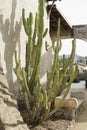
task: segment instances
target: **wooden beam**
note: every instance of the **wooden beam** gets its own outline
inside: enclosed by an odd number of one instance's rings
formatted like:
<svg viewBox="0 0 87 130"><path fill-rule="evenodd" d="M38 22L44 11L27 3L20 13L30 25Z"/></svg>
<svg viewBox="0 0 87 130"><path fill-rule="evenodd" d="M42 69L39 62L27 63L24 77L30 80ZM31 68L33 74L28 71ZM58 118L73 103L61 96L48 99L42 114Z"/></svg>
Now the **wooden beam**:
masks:
<svg viewBox="0 0 87 130"><path fill-rule="evenodd" d="M76 37L77 38L83 40L87 42L87 24L83 25L79 25L73 26L73 32Z"/></svg>

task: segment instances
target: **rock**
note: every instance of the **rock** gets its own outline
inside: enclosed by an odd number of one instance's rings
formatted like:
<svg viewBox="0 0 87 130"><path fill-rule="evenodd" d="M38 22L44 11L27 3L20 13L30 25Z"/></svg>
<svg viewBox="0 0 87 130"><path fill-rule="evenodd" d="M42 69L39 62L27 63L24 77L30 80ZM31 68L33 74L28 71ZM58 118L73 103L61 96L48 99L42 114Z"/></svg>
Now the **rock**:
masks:
<svg viewBox="0 0 87 130"><path fill-rule="evenodd" d="M31 129L32 130L49 130L40 125L37 126Z"/></svg>
<svg viewBox="0 0 87 130"><path fill-rule="evenodd" d="M85 93L81 91L77 91L79 92L71 92L70 96L78 99L85 99Z"/></svg>
<svg viewBox="0 0 87 130"><path fill-rule="evenodd" d="M87 107L87 105L85 101L83 101L79 106L77 110L76 111L76 115L75 120L77 121L79 117L79 115L86 111Z"/></svg>
<svg viewBox="0 0 87 130"><path fill-rule="evenodd" d="M55 117L59 118L60 119L64 119L71 120L75 119L75 109L69 108L59 108L57 112L55 113Z"/></svg>
<svg viewBox="0 0 87 130"><path fill-rule="evenodd" d="M67 127L68 129L71 125L71 121L67 120L63 120L59 119L57 120L52 120L54 121L50 120L47 120L42 123L42 124L35 127L30 130L67 130Z"/></svg>
<svg viewBox="0 0 87 130"><path fill-rule="evenodd" d="M17 105L17 101L15 99L14 100L12 95L9 91L9 86L6 79L5 74L4 76L1 72L0 74L0 130L29 130L28 126L24 123L22 116L21 116L19 111L18 110Z"/></svg>
<svg viewBox="0 0 87 130"><path fill-rule="evenodd" d="M69 108L67 107L75 109L78 107L78 100L75 98L71 98L69 99L65 99L62 104L61 107L64 108ZM56 107L59 103L60 105L60 103L62 99L58 97L56 97L54 106Z"/></svg>

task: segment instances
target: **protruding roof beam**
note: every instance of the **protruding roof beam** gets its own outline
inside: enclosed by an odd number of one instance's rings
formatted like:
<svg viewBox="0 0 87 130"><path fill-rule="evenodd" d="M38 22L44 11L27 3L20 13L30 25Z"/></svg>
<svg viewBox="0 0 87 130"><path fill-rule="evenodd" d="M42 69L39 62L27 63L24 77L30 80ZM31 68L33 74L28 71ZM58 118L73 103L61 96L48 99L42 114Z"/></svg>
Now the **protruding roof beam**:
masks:
<svg viewBox="0 0 87 130"><path fill-rule="evenodd" d="M73 33L76 37L77 38L83 40L87 42L87 24L83 25L77 25L73 26Z"/></svg>

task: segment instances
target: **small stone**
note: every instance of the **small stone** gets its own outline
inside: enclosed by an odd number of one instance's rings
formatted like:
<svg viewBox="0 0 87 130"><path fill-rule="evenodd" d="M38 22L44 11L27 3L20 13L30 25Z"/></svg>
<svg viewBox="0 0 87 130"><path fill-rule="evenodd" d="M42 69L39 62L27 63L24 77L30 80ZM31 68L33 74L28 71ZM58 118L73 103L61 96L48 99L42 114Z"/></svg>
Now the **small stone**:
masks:
<svg viewBox="0 0 87 130"><path fill-rule="evenodd" d="M71 108L76 109L78 106L78 100L75 98L68 98L70 99L65 99L62 104L61 107L64 108L70 107ZM54 107L55 105L55 107L60 103L62 99L57 97L56 96L55 103Z"/></svg>

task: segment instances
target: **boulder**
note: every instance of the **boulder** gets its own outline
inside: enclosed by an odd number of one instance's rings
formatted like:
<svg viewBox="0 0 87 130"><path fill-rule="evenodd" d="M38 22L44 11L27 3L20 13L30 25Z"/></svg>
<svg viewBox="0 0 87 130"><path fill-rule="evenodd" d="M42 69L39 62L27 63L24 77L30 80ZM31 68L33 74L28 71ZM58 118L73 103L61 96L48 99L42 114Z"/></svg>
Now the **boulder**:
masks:
<svg viewBox="0 0 87 130"><path fill-rule="evenodd" d="M9 86L6 78L2 71L2 69L0 69L0 130L29 130L28 126L24 123L23 119L19 111L18 112L17 101L13 98L13 94L9 92Z"/></svg>
<svg viewBox="0 0 87 130"><path fill-rule="evenodd" d="M67 107L75 109L78 107L78 100L75 98L71 98L69 99L65 99L62 104L61 107L64 108L69 108ZM56 107L59 103L60 105L60 103L62 99L58 97L56 97L54 105Z"/></svg>

